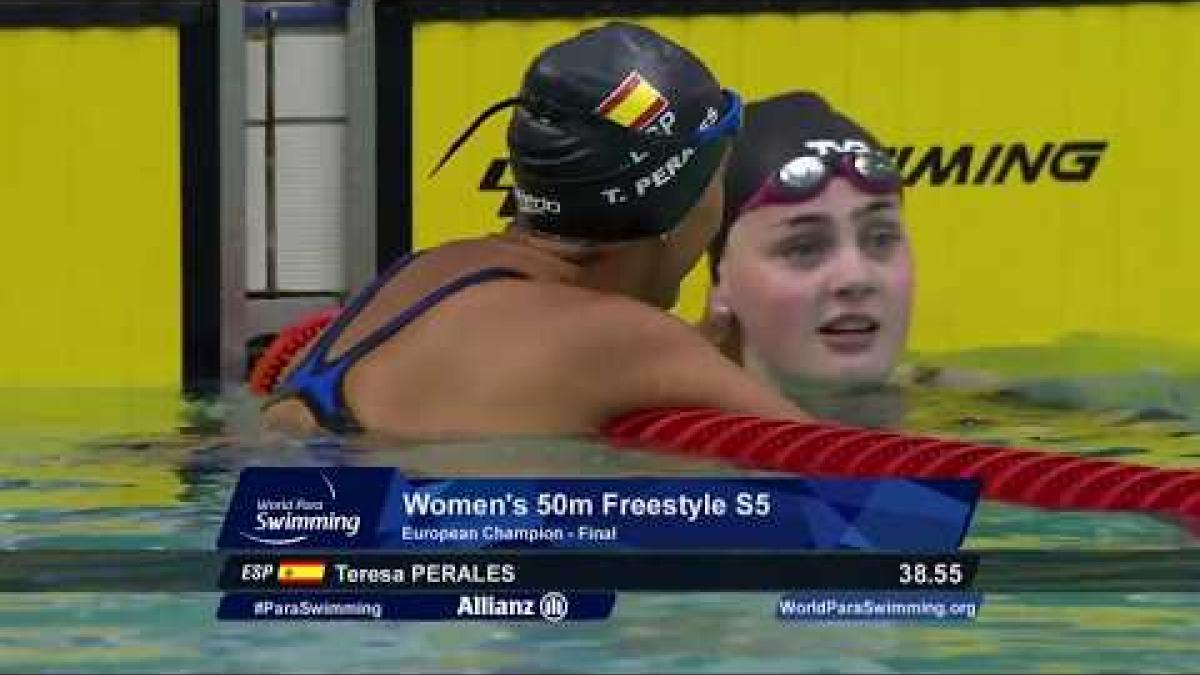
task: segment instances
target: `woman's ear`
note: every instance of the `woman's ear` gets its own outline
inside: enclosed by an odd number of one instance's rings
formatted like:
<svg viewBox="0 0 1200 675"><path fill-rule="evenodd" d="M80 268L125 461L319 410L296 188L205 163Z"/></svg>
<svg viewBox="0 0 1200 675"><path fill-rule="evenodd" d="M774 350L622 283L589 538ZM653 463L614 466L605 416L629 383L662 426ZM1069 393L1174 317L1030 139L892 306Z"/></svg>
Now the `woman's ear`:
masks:
<svg viewBox="0 0 1200 675"><path fill-rule="evenodd" d="M726 293L718 282L709 291L704 316L699 326L702 333L715 344L720 345L726 341L736 322L732 309L726 299Z"/></svg>
<svg viewBox="0 0 1200 675"><path fill-rule="evenodd" d="M725 262L722 258L718 263L714 270L712 285L709 292L707 312L711 315L723 315L732 316L733 310L730 300L726 282Z"/></svg>
<svg viewBox="0 0 1200 675"><path fill-rule="evenodd" d="M722 319L728 319L732 317L733 312L727 301L722 298L721 294L717 293L715 287L709 297L707 312L710 316Z"/></svg>

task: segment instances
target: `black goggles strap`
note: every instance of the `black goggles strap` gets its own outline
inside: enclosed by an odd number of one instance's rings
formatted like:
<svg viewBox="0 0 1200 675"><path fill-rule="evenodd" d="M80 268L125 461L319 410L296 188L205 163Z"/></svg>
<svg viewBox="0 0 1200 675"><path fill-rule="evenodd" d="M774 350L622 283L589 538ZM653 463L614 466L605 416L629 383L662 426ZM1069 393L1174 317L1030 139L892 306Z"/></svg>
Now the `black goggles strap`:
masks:
<svg viewBox="0 0 1200 675"><path fill-rule="evenodd" d="M487 120L497 113L507 108L527 104L522 97L512 97L498 102L490 106L479 114L471 124L455 139L429 174L429 178L434 176Z"/></svg>

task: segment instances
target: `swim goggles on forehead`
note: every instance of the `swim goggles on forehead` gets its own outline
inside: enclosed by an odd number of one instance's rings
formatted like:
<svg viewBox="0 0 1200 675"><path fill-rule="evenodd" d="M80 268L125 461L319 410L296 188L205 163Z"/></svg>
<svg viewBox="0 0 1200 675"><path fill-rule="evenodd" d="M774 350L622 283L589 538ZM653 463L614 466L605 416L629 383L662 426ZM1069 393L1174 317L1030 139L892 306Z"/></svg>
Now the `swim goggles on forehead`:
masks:
<svg viewBox="0 0 1200 675"><path fill-rule="evenodd" d="M729 89L723 89L722 96L725 106L725 110L714 124L700 129L693 133L690 144L697 145L703 145L722 138L735 136L740 132L743 122L743 105L742 100L738 93Z"/></svg>
<svg viewBox="0 0 1200 675"><path fill-rule="evenodd" d="M788 161L750 197L740 209L741 214L767 205L803 202L817 197L835 176L843 176L860 190L874 194L888 194L898 192L903 184L903 178L889 155L877 151L798 156Z"/></svg>

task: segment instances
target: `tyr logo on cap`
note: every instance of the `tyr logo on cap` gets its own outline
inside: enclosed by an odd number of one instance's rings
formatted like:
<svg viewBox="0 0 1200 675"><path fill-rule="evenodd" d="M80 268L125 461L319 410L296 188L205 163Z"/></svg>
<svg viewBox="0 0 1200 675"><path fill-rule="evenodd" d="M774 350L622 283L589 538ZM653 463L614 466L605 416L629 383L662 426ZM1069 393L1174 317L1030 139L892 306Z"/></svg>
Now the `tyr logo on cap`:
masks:
<svg viewBox="0 0 1200 675"><path fill-rule="evenodd" d="M863 141L855 139L844 139L840 141L828 139L805 140L804 145L811 150L822 156L830 154L857 153L871 152L871 148L869 144Z"/></svg>
<svg viewBox="0 0 1200 675"><path fill-rule="evenodd" d="M631 71L617 87L605 97L596 110L597 113L615 123L627 128L643 130L650 126L670 105L669 100L656 89L649 81L636 71Z"/></svg>

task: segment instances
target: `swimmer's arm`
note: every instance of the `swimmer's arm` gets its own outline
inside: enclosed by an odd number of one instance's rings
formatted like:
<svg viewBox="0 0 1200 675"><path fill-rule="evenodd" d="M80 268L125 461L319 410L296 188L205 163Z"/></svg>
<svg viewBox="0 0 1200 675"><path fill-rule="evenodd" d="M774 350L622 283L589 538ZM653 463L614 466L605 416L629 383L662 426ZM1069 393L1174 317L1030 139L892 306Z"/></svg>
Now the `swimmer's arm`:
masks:
<svg viewBox="0 0 1200 675"><path fill-rule="evenodd" d="M707 340L684 322L651 309L622 307L610 316L591 336L593 344L585 351L593 354L594 382L608 382L608 390L598 394L607 397L604 408L614 417L639 409L659 407L712 407L736 413L783 419L810 420L810 416L777 391L758 382L724 356Z"/></svg>

